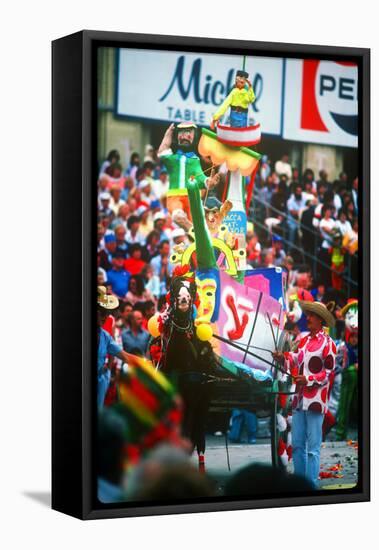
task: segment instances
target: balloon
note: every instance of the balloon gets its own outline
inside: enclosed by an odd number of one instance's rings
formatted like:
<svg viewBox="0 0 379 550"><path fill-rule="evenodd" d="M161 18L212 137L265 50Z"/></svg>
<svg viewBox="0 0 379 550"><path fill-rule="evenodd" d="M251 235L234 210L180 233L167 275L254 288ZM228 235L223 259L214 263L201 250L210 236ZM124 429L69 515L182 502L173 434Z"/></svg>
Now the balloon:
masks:
<svg viewBox="0 0 379 550"><path fill-rule="evenodd" d="M213 334L212 328L209 324L203 323L198 326L196 332L198 338L202 341L208 341L212 338Z"/></svg>
<svg viewBox="0 0 379 550"><path fill-rule="evenodd" d="M160 330L159 326L158 315L153 315L149 320L147 326L149 333L155 338L159 336L160 334Z"/></svg>

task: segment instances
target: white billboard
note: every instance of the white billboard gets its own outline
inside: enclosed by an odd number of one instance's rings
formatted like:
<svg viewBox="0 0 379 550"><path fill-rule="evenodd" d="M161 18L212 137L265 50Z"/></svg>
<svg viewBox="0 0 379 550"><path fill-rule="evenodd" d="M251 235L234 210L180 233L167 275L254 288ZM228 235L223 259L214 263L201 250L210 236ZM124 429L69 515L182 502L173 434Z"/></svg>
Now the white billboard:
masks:
<svg viewBox="0 0 379 550"><path fill-rule="evenodd" d="M242 68L243 56L238 56L143 50L119 49L119 59L117 101L117 114L131 117L176 122L190 120L200 125L208 126L214 113L233 87L235 76L235 71ZM257 98L253 106L253 118L262 125L264 133L280 135L281 117L282 59L276 58L250 57L246 63L246 69L249 74Z"/></svg>
<svg viewBox="0 0 379 550"><path fill-rule="evenodd" d="M271 134L285 139L313 143L357 147L358 105L358 73L356 65L349 63L338 63L329 61L289 59L261 57L247 57L246 65L256 96L252 111L253 119L261 124L262 134ZM192 121L202 126L209 126L213 114L232 88L236 70L242 68L242 56L130 49L119 49L116 111L118 115L135 118L173 122Z"/></svg>

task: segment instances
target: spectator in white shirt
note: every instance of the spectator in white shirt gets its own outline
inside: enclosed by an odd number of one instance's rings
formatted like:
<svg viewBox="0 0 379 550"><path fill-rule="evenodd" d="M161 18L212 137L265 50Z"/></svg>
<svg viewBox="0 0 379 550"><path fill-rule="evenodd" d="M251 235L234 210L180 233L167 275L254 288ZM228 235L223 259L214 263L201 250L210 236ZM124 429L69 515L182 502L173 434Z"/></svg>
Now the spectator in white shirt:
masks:
<svg viewBox="0 0 379 550"><path fill-rule="evenodd" d="M294 244L296 239L299 225L299 220L301 216L302 211L306 208L307 199L307 195L302 191L302 187L299 183L295 186L294 193L290 197L287 202L288 218L288 239L291 244Z"/></svg>
<svg viewBox="0 0 379 550"><path fill-rule="evenodd" d="M352 227L350 222L347 218L346 213L343 209L341 209L338 214L338 218L335 225L339 230L344 238L345 234L350 234L352 231Z"/></svg>
<svg viewBox="0 0 379 550"><path fill-rule="evenodd" d="M320 261L326 265L319 264L319 280L322 280L327 288L331 286L331 269L327 266L331 266L331 247L333 243L333 231L336 225L336 222L333 218L334 208L335 207L329 204L324 206L323 211L323 215L319 227L322 239L322 243L320 248L319 257Z"/></svg>
<svg viewBox="0 0 379 550"><path fill-rule="evenodd" d="M153 189L154 193L159 200L163 196L161 195L166 195L169 188L169 181L168 174L166 170L167 169L162 169L159 175L159 179L154 181L153 185Z"/></svg>
<svg viewBox="0 0 379 550"><path fill-rule="evenodd" d="M151 180L143 179L139 184L139 188L141 191L141 201L142 201L147 204L150 205L152 201L156 200L156 197L152 190Z"/></svg>
<svg viewBox="0 0 379 550"><path fill-rule="evenodd" d="M275 171L278 175L278 176L282 175L286 175L287 177L287 181L292 181L292 169L290 164L289 163L289 157L287 153L286 153L282 156L281 160L278 160L275 164Z"/></svg>
<svg viewBox="0 0 379 550"><path fill-rule="evenodd" d="M122 190L119 185L116 184L112 185L110 192L111 196L111 198L109 204L109 206L117 218L119 211L120 207L124 205L125 201L121 198L121 194Z"/></svg>
<svg viewBox="0 0 379 550"><path fill-rule="evenodd" d="M332 232L335 227L336 223L333 217L334 207L330 205L325 205L323 211L322 218L320 222L320 232L323 239L321 246L323 249L327 249L331 246L332 242Z"/></svg>
<svg viewBox="0 0 379 550"><path fill-rule="evenodd" d="M140 222L139 217L133 215L129 217L127 223L128 231L127 231L125 239L128 244L133 244L138 243L142 245L144 244L144 236L140 233L139 228Z"/></svg>

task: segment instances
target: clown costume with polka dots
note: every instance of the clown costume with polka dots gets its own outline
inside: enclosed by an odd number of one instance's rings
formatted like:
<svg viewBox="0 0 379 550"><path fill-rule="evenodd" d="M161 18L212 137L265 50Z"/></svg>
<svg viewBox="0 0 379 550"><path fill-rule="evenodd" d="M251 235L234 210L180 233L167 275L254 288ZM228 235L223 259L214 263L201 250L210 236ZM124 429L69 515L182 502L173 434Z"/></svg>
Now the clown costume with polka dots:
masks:
<svg viewBox="0 0 379 550"><path fill-rule="evenodd" d="M306 385L298 387L292 402L292 408L295 410L308 410L319 413L325 414L327 405L327 399L329 387L335 366L336 350L336 346L333 340L322 329L314 335L310 334L304 337L299 343L297 352L284 352L286 370L293 376L303 375L306 379Z"/></svg>
<svg viewBox="0 0 379 550"><path fill-rule="evenodd" d="M331 310L335 307L333 303L325 305L320 302L299 301L300 306L306 317L309 333L300 341L296 352L272 352L274 360L283 365L285 370L292 378L296 388L292 403L292 454L295 473L307 477L313 484L316 490L318 486L322 437L322 427L325 414L327 410L327 403L330 387L333 381L336 355L336 346L334 342L324 329L322 325L334 326L335 320Z"/></svg>

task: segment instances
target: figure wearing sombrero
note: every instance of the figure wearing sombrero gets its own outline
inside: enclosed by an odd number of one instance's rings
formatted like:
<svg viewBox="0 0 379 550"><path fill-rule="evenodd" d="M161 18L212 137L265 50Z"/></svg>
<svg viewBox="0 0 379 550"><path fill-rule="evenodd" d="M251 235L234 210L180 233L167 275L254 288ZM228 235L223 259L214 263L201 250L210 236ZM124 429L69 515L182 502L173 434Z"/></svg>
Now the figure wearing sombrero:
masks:
<svg viewBox="0 0 379 550"><path fill-rule="evenodd" d="M203 172L197 150L197 146L200 136L199 128L193 122L183 122L177 125L171 124L165 134L158 150L158 155L168 172L169 176L169 188L167 194L167 206L169 211L175 215L173 217L185 214L189 220L191 216L186 186L186 181L191 177L195 179L200 189L211 189L219 182L219 175L211 173L209 177Z"/></svg>
<svg viewBox="0 0 379 550"><path fill-rule="evenodd" d="M320 452L322 440L322 427L327 408L327 404L329 389L334 373L336 353L336 345L323 328L325 325L331 327L335 326L335 319L332 313L335 303L324 304L320 302L299 301L300 305L306 316L309 333L301 339L296 352L272 352L273 358L285 367L286 371L291 374L296 385L296 392L293 399L292 442L295 473L305 476L311 480L317 488L320 463Z"/></svg>
<svg viewBox="0 0 379 550"><path fill-rule="evenodd" d="M344 317L345 321L345 339L338 347L338 354L342 371L342 377L340 395L337 416L336 437L338 441L342 441L346 440L352 406L356 397L356 393L358 382L358 300L354 299L350 299L345 306L341 309L341 313Z"/></svg>
<svg viewBox="0 0 379 550"><path fill-rule="evenodd" d="M111 373L106 363L107 355L115 356L127 363L129 356L114 340L111 335L102 328L106 320L110 313L118 308L119 304L118 298L113 295L107 294L106 288L102 286L97 286L97 334L98 338L97 355L97 365L98 387L97 403L100 410L103 407L106 393L110 383Z"/></svg>

